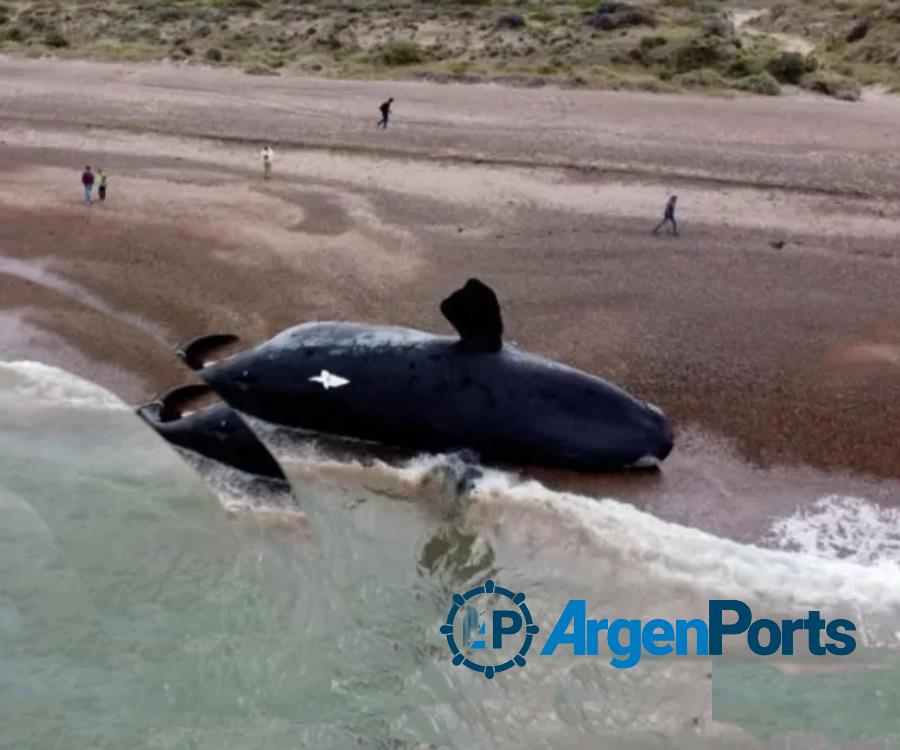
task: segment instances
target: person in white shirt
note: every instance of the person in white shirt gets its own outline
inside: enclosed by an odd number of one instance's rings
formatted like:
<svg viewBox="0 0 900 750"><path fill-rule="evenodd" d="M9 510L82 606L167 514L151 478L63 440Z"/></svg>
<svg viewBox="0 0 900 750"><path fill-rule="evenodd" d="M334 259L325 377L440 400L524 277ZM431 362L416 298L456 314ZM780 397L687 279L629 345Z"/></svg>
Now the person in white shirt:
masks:
<svg viewBox="0 0 900 750"><path fill-rule="evenodd" d="M274 153L270 146L266 145L262 150L261 155L264 171L265 179L269 179L271 174L272 164Z"/></svg>

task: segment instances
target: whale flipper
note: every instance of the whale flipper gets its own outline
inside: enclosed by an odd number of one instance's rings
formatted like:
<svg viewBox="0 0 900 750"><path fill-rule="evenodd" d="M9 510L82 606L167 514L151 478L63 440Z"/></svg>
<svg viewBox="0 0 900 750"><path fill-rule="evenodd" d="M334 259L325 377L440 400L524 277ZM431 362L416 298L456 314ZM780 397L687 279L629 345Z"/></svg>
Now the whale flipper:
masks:
<svg viewBox="0 0 900 750"><path fill-rule="evenodd" d="M209 354L219 348L240 341L239 337L233 334L221 333L205 335L192 339L177 347L174 352L182 360L193 370L200 370L206 365L206 361Z"/></svg>
<svg viewBox="0 0 900 750"><path fill-rule="evenodd" d="M184 409L195 398L213 393L209 386L192 384L174 388L152 401L135 409L138 415L169 443L249 474L281 481L287 481L277 461L239 414L222 401L202 406L185 415Z"/></svg>
<svg viewBox="0 0 900 750"><path fill-rule="evenodd" d="M173 421L183 416L185 405L196 398L213 393L212 388L205 384L191 384L172 388L154 400L160 404L159 419L163 422Z"/></svg>
<svg viewBox="0 0 900 750"><path fill-rule="evenodd" d="M460 344L466 348L478 351L491 352L499 351L502 347L503 326L499 303L496 295L492 289L476 279L469 279L464 287L454 292L441 303L440 311L460 335Z"/></svg>

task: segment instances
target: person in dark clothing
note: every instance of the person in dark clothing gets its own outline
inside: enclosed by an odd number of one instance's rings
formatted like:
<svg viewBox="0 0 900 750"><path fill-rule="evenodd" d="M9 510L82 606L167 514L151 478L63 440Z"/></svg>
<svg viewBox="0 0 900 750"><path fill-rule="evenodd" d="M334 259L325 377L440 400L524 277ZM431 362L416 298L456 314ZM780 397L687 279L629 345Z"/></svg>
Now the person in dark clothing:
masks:
<svg viewBox="0 0 900 750"><path fill-rule="evenodd" d="M92 204L92 195L95 176L90 166L87 166L82 174L82 178L81 179L84 190L85 203Z"/></svg>
<svg viewBox="0 0 900 750"><path fill-rule="evenodd" d="M382 115L381 119L377 124L384 129L387 127L390 114L390 108L393 101L393 97L392 97L380 105L381 116Z"/></svg>
<svg viewBox="0 0 900 750"><path fill-rule="evenodd" d="M675 212L677 197L673 195L669 199L666 205L663 220L653 229L653 234L657 234L660 229L668 223L672 224L672 234L677 236L678 234L677 223L675 217Z"/></svg>

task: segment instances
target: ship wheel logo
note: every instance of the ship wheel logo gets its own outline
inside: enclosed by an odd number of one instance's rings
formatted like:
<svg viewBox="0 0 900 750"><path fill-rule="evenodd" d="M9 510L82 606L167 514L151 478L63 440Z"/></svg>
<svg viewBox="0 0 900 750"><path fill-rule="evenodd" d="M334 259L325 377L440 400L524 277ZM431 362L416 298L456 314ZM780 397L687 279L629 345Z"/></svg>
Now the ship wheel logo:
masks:
<svg viewBox="0 0 900 750"><path fill-rule="evenodd" d="M539 628L534 622L523 593L516 593L487 579L482 585L470 589L463 594L454 594L446 621L440 628L441 634L445 636L452 655L452 663L482 674L487 679L493 679L494 675L526 664L525 657Z"/></svg>

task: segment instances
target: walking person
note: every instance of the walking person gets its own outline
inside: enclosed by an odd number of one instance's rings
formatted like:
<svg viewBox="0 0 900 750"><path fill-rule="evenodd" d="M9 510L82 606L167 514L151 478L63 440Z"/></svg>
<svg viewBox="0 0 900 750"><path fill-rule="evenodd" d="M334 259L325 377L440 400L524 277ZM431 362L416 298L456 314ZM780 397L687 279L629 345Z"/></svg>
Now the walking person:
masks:
<svg viewBox="0 0 900 750"><path fill-rule="evenodd" d="M92 204L92 195L95 176L90 166L86 166L81 178L84 191L85 202L88 204Z"/></svg>
<svg viewBox="0 0 900 750"><path fill-rule="evenodd" d="M103 169L98 169L97 178L98 176L98 193L100 202L104 202L106 198L108 180L107 175Z"/></svg>
<svg viewBox="0 0 900 750"><path fill-rule="evenodd" d="M261 155L264 171L264 178L269 179L271 175L272 163L274 157L274 153L270 146L266 145L262 150Z"/></svg>
<svg viewBox="0 0 900 750"><path fill-rule="evenodd" d="M390 110L393 100L393 96L380 105L381 119L378 123L378 126L385 130L387 127L390 114Z"/></svg>
<svg viewBox="0 0 900 750"><path fill-rule="evenodd" d="M670 223L672 227L672 234L677 236L678 234L677 223L675 217L675 212L677 200L677 196L674 195L669 198L665 208L663 220L653 229L653 234L657 234L660 229L668 223Z"/></svg>

